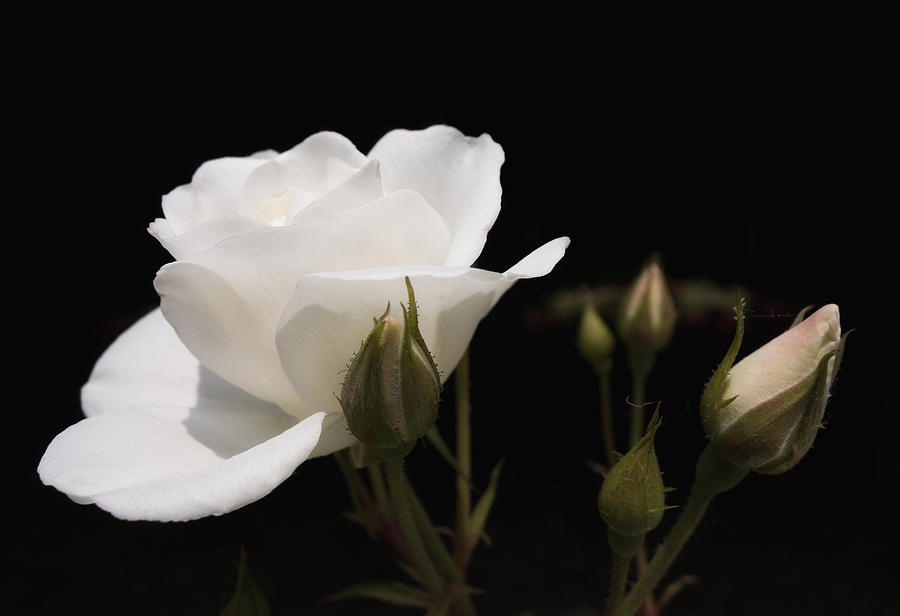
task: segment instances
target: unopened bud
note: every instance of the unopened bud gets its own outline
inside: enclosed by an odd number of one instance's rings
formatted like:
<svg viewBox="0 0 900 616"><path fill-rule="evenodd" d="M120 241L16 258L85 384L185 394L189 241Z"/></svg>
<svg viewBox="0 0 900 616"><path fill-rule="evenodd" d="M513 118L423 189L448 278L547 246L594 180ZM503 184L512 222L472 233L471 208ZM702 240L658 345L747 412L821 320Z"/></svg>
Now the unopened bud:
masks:
<svg viewBox="0 0 900 616"><path fill-rule="evenodd" d="M842 339L838 306L831 303L730 367L739 347L743 328L743 308L738 304L738 329L731 349L707 386L701 401L701 418L712 443L724 458L738 467L766 474L779 474L795 466L810 448L821 425L830 388L838 369L846 335Z"/></svg>
<svg viewBox="0 0 900 616"><path fill-rule="evenodd" d="M390 316L390 304L382 316L376 319L373 329L352 361L342 388L340 400L350 430L363 446L372 449L378 458L402 458L411 450L417 440L426 434L436 420L441 389L440 377L433 359L419 331L415 297L410 281L406 278L409 303L408 309L401 305L404 320L402 324Z"/></svg>
<svg viewBox="0 0 900 616"><path fill-rule="evenodd" d="M656 527L662 519L665 506L665 492L660 469L655 452L654 441L655 434L660 425L659 413L654 413L646 432L633 448L615 464L604 479L598 499L598 505L601 516L609 528L611 544L615 550L612 538L614 534L621 537L641 537ZM630 554L619 554L626 557Z"/></svg>
<svg viewBox="0 0 900 616"><path fill-rule="evenodd" d="M613 352L615 347L615 338L613 333L599 314L591 301L587 301L582 312L577 334L576 341L579 350L584 358L599 372L605 372L611 368Z"/></svg>
<svg viewBox="0 0 900 616"><path fill-rule="evenodd" d="M618 327L621 338L629 349L640 352L657 352L667 345L672 335L676 318L676 313L673 300L666 283L662 269L654 258L647 264L631 286L626 294L619 313Z"/></svg>

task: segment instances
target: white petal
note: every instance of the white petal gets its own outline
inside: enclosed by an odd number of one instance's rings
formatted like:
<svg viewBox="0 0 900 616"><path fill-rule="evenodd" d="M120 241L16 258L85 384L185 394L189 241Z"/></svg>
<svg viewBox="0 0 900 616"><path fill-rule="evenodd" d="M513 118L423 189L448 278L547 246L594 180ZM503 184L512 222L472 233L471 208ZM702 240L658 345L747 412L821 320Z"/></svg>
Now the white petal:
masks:
<svg viewBox="0 0 900 616"><path fill-rule="evenodd" d="M318 442L314 450L310 455L310 458L325 456L355 444L357 441L348 428L344 414L341 412L327 413L323 422L321 434Z"/></svg>
<svg viewBox="0 0 900 616"><path fill-rule="evenodd" d="M372 327L372 319L382 314L389 300L395 314L400 314L398 304L408 302L404 276L410 276L419 309L419 328L445 380L455 368L471 339L478 324L507 289L519 278L544 273L551 255L562 256L558 251L559 241L554 241L536 251L519 264L540 263L540 268L520 267L511 275L457 267L397 267L305 276L301 279L278 327L277 346L284 370L305 405L311 409L341 412L337 398L340 394L344 371Z"/></svg>
<svg viewBox="0 0 900 616"><path fill-rule="evenodd" d="M81 390L82 406L87 416L119 411L134 406L167 406L188 408L197 403L197 387L199 380L200 363L183 345L160 311L156 309L144 316L119 336L97 361L87 382Z"/></svg>
<svg viewBox="0 0 900 616"><path fill-rule="evenodd" d="M379 161L368 161L365 166L349 178L322 197L314 201L301 210L291 221L292 225L318 221L346 212L356 207L379 199L384 196L381 180Z"/></svg>
<svg viewBox="0 0 900 616"><path fill-rule="evenodd" d="M254 397L217 376L201 365L182 343L158 308L138 321L121 335L100 357L82 391L82 404L85 414L90 417L135 409L159 415L172 422L180 422L205 445L221 455L228 457L262 442L295 425L297 419L286 414L277 406Z"/></svg>
<svg viewBox="0 0 900 616"><path fill-rule="evenodd" d="M56 487L80 503L94 503L120 518L134 520L183 521L210 515L221 515L250 503L266 495L287 478L308 457L318 441L324 414L316 414L262 443L229 458L222 457L196 439L185 426L152 413L129 410L91 417L71 426L52 441L40 463L38 470L43 483Z"/></svg>
<svg viewBox="0 0 900 616"><path fill-rule="evenodd" d="M169 235L171 228L164 221L159 219L150 225L149 230L175 259L182 259L193 253L209 249L224 239L254 230L269 227L267 223L244 216L225 216L201 223L179 235Z"/></svg>
<svg viewBox="0 0 900 616"><path fill-rule="evenodd" d="M267 198L289 189L301 189L320 194L324 194L339 184L365 165L367 160L348 139L337 133L331 132L321 132L312 135L296 146L259 166L248 177L242 189L242 201L247 204L255 204Z"/></svg>
<svg viewBox="0 0 900 616"><path fill-rule="evenodd" d="M388 133L378 141L369 154L370 158L380 160L382 164L382 176L386 192L408 188L420 193L441 214L454 237L445 264L452 266L470 266L482 251L487 234L499 214L501 198L500 169L504 161L504 151L486 133L477 138L467 137L454 128L447 126L433 126L421 131L395 130Z"/></svg>
<svg viewBox="0 0 900 616"><path fill-rule="evenodd" d="M428 265L442 263L448 246L449 233L438 215L415 193L402 191L319 222L256 231L225 240L213 248L161 268L155 283L162 298L162 310L185 344L207 367L227 380L256 396L274 402L301 419L308 415L281 370L275 346L275 329L300 277L313 272L346 270L403 264Z"/></svg>
<svg viewBox="0 0 900 616"><path fill-rule="evenodd" d="M239 213L239 198L243 186L252 171L278 154L268 149L248 157L227 157L210 160L202 164L195 173L190 184L179 186L163 197L162 206L166 218L174 234L180 234L206 221Z"/></svg>
<svg viewBox="0 0 900 616"><path fill-rule="evenodd" d="M277 406L250 395L219 377L201 365L183 344L160 310L156 309L140 319L116 339L99 359L81 393L82 405L85 415L92 417L100 414L136 410L156 414L170 421L183 424L195 439L222 457L231 457L269 439L294 426L298 419L285 413ZM323 425L321 437L311 457L329 454L353 443L347 429L329 417Z"/></svg>
<svg viewBox="0 0 900 616"><path fill-rule="evenodd" d="M505 275L515 278L530 278L539 277L549 274L564 254L571 241L568 237L561 237L547 243L535 250L505 272Z"/></svg>
<svg viewBox="0 0 900 616"><path fill-rule="evenodd" d="M329 453L349 443L345 429L330 420L318 441L322 417L318 414L301 423L272 404L253 397L203 368L180 342L158 309L153 311L124 332L100 358L81 394L87 419L67 429L51 443L38 468L42 481L59 489L80 503L94 502L118 516L130 519L181 520L222 513L262 497L290 474L315 449L318 454Z"/></svg>

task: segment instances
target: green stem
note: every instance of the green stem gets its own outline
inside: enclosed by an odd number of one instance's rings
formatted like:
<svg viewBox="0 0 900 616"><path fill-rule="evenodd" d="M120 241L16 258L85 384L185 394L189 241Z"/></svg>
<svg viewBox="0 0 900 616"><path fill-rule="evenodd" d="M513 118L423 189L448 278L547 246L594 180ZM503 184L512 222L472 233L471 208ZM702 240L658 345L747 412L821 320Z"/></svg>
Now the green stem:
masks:
<svg viewBox="0 0 900 616"><path fill-rule="evenodd" d="M438 596L443 596L444 584L443 579L435 567L429 555L415 521L412 503L403 466L403 459L397 460L384 461L384 465L386 469L388 488L398 526L405 539L413 558L413 563L417 568L426 586Z"/></svg>
<svg viewBox="0 0 900 616"><path fill-rule="evenodd" d="M379 512L384 516L389 517L391 513L389 500L384 482L384 480L379 463L372 463L367 468L371 486Z"/></svg>
<svg viewBox="0 0 900 616"><path fill-rule="evenodd" d="M603 370L598 372L600 387L601 409L601 423L603 443L608 467L612 468L616 461L615 456L615 444L612 414L610 370Z"/></svg>
<svg viewBox="0 0 900 616"><path fill-rule="evenodd" d="M358 479L347 449L334 453L334 458L338 465L346 484L351 502L355 510L359 512L364 511L360 500Z"/></svg>
<svg viewBox="0 0 900 616"><path fill-rule="evenodd" d="M606 613L611 615L616 614L622 603L625 591L629 570L630 558L624 558L614 552L612 554L612 562L608 601Z"/></svg>
<svg viewBox="0 0 900 616"><path fill-rule="evenodd" d="M611 616L633 616L666 573L701 520L714 496L735 486L747 475L749 471L735 467L722 458L711 444L708 444L698 460L695 479L688 501L675 524L655 554L647 568L628 594L618 612L610 612Z"/></svg>
<svg viewBox="0 0 900 616"><path fill-rule="evenodd" d="M471 442L470 419L471 408L470 399L470 370L469 353L467 349L457 366L454 377L456 401L457 439L456 453L458 470L456 485L457 496L456 507L456 538L455 547L457 562L461 564L468 562L469 526L469 521L471 514L471 488L468 480L471 478Z"/></svg>
<svg viewBox="0 0 900 616"><path fill-rule="evenodd" d="M634 558L636 572L636 576L640 578L648 567L649 561L648 563L646 544L643 544ZM645 599L644 612L642 614L654 616L658 614L655 598L651 592Z"/></svg>
<svg viewBox="0 0 900 616"><path fill-rule="evenodd" d="M643 436L645 424L644 413L645 392L648 373L643 371L635 371L632 373L631 412L631 419L629 437L629 449L635 445Z"/></svg>
<svg viewBox="0 0 900 616"><path fill-rule="evenodd" d="M646 401L646 384L655 362L656 353L651 351L630 350L628 354L628 361L632 379L631 404L632 402L630 431L629 438L629 449L635 445L643 435L645 430L644 419L644 410L643 406Z"/></svg>

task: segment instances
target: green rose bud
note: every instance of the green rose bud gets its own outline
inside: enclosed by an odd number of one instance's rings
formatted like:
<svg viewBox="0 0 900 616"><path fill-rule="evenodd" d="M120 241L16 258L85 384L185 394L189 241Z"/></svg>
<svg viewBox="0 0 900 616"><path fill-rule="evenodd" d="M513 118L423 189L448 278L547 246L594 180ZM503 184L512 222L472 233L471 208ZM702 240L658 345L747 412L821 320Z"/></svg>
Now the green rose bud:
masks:
<svg viewBox="0 0 900 616"><path fill-rule="evenodd" d="M619 333L624 342L631 350L649 353L659 351L667 345L672 335L676 318L676 313L672 297L668 289L662 269L656 260L652 259L645 267L630 287L621 306L618 322Z"/></svg>
<svg viewBox="0 0 900 616"><path fill-rule="evenodd" d="M594 368L598 372L605 372L611 368L613 351L615 347L615 338L612 332L595 308L592 302L587 301L583 310L576 337L576 343L581 354Z"/></svg>
<svg viewBox="0 0 900 616"><path fill-rule="evenodd" d="M659 414L655 412L649 423L647 431L634 447L614 465L605 478L598 497L598 505L601 516L608 527L611 547L624 557L631 556L629 545L640 547L644 534L654 529L662 519L665 506L664 498L665 492L660 469L655 453L654 440L655 434L660 425ZM637 538L637 541L629 541L628 538Z"/></svg>
<svg viewBox="0 0 900 616"><path fill-rule="evenodd" d="M389 304L384 314L375 320L373 329L353 359L342 387L340 401L350 430L365 448L371 449L375 457L386 459L402 458L409 453L417 440L425 435L436 421L441 385L439 372L418 328L417 308L413 289L407 277L409 308L401 307L403 314L403 325L391 317Z"/></svg>
<svg viewBox="0 0 900 616"><path fill-rule="evenodd" d="M837 372L846 336L842 339L838 307L833 304L824 307L731 367L739 347L743 329L743 308L738 304L738 329L731 349L707 386L701 401L701 418L712 443L724 458L738 467L766 474L779 474L795 466L809 450L820 427L831 385Z"/></svg>

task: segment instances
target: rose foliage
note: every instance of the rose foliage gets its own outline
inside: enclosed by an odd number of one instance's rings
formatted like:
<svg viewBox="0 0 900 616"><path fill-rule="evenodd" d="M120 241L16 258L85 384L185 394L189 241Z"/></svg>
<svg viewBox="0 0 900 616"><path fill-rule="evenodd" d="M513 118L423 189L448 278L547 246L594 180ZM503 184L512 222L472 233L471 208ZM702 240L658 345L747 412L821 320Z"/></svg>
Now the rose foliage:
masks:
<svg viewBox="0 0 900 616"><path fill-rule="evenodd" d="M342 373L388 302L397 306L408 298L404 277L410 277L420 309L420 330L445 380L458 363L478 324L515 280L548 274L565 252L569 239L559 238L541 246L502 274L471 268L500 210L503 149L486 134L474 139L444 125L418 131L394 130L381 138L366 157L346 138L330 131L314 134L290 150L216 159L200 165L189 184L176 188L161 199L165 217L152 222L149 230L176 259L160 269L154 283L162 304L123 333L100 358L82 392L83 419L55 437L38 466L40 478L80 503L94 503L121 519L186 520L229 512L267 495L308 458L330 454L354 443L336 395L341 392Z"/></svg>

